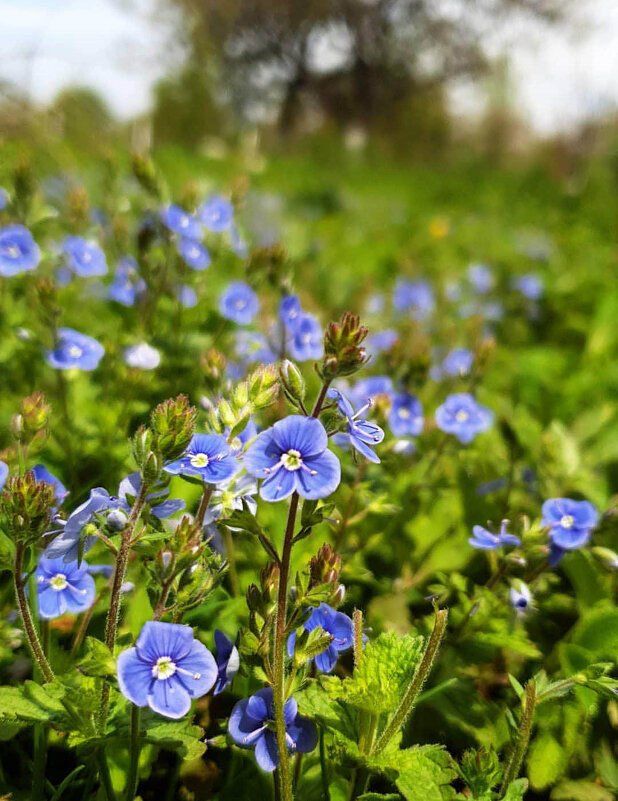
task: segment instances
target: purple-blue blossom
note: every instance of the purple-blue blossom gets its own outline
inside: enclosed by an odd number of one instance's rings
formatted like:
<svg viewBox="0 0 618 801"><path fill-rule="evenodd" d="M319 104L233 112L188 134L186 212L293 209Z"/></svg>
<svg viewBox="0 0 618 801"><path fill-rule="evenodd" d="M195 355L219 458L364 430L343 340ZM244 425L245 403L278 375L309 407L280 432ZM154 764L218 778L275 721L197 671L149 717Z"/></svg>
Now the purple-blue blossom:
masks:
<svg viewBox="0 0 618 801"><path fill-rule="evenodd" d="M397 437L407 437L416 436L422 433L424 425L424 419L422 406L418 398L408 393L398 393L392 396L392 403L388 418L388 424L393 434Z"/></svg>
<svg viewBox="0 0 618 801"><path fill-rule="evenodd" d="M126 698L139 707L147 706L163 716L175 719L181 718L189 712L192 699L200 698L211 689L217 680L218 670L214 657L202 643L194 638L193 630L189 626L178 624L151 621L145 623L134 647L127 649L120 654L117 661L117 676L120 690Z"/></svg>
<svg viewBox="0 0 618 801"><path fill-rule="evenodd" d="M125 363L129 366L136 369L149 370L155 369L159 366L161 359L161 355L159 351L147 343L142 342L125 349L123 356Z"/></svg>
<svg viewBox="0 0 618 801"><path fill-rule="evenodd" d="M329 398L335 399L340 413L347 421L347 429L340 436L345 438L353 448L371 462L380 464L380 459L372 449L384 440L384 432L377 424L360 418L362 414L371 407L371 402L367 403L356 412L351 403L340 390L331 387L327 394Z"/></svg>
<svg viewBox="0 0 618 801"><path fill-rule="evenodd" d="M44 554L40 558L35 573L37 585L39 616L44 619L54 619L68 612L72 614L78 614L87 610L93 603L95 596L95 583L89 571L89 567L83 560L79 566L77 561L66 562L61 558L52 559Z"/></svg>
<svg viewBox="0 0 618 801"><path fill-rule="evenodd" d="M405 279L399 279L395 286L393 298L393 303L394 307L398 312L405 313L410 313L414 319L421 320L425 319L430 315L434 308L435 303L433 290L430 284L426 281L420 280L416 281L412 281Z"/></svg>
<svg viewBox="0 0 618 801"><path fill-rule="evenodd" d="M508 545L517 546L520 544L520 540L517 536L509 534L507 530L508 520L503 520L501 523L500 534L494 534L484 527L477 525L473 526L473 537L468 539L469 544L476 549L490 551L499 549Z"/></svg>
<svg viewBox="0 0 618 801"><path fill-rule="evenodd" d="M298 361L316 360L321 358L323 354L323 333L322 326L314 315L302 312L299 316L293 328L289 329L289 336L287 342L287 346L291 356Z"/></svg>
<svg viewBox="0 0 618 801"><path fill-rule="evenodd" d="M181 458L166 465L163 470L172 475L181 475L199 478L205 483L217 485L229 480L241 469L241 465L235 456L225 437L217 435L203 434L194 434L185 453Z"/></svg>
<svg viewBox="0 0 618 801"><path fill-rule="evenodd" d="M101 276L106 274L108 270L105 254L97 242L78 236L68 236L63 240L62 251L66 265L72 272L81 277Z"/></svg>
<svg viewBox="0 0 618 801"><path fill-rule="evenodd" d="M198 298L196 292L190 287L186 285L180 285L176 287L176 296L181 305L186 308L194 308L198 303Z"/></svg>
<svg viewBox="0 0 618 801"><path fill-rule="evenodd" d="M199 221L192 215L177 205L172 204L162 209L160 215L163 224L171 231L186 239L201 240L203 235L202 227Z"/></svg>
<svg viewBox="0 0 618 801"><path fill-rule="evenodd" d="M532 594L528 586L522 581L517 581L511 586L509 594L509 600L511 605L515 610L518 617L522 617L531 609L532 599Z"/></svg>
<svg viewBox="0 0 618 801"><path fill-rule="evenodd" d="M578 501L568 498L558 498L545 501L542 507L542 519L541 524L549 529L550 551L550 565L555 566L560 560L566 551L577 549L583 546L589 541L591 534L599 519L598 511L594 505L587 501Z"/></svg>
<svg viewBox="0 0 618 801"><path fill-rule="evenodd" d="M234 209L232 204L225 198L219 195L213 195L198 208L197 216L207 229L213 232L222 232L230 229L233 223L233 219Z"/></svg>
<svg viewBox="0 0 618 801"><path fill-rule="evenodd" d="M231 685L234 678L238 671L240 664L239 652L233 642L221 631L215 629L214 638L216 650L217 678L214 686L213 695L218 695Z"/></svg>
<svg viewBox="0 0 618 801"><path fill-rule="evenodd" d="M0 229L0 277L11 277L23 272L34 270L38 266L41 256L40 248L34 240L31 233L25 226L18 224L11 224Z"/></svg>
<svg viewBox="0 0 618 801"><path fill-rule="evenodd" d="M435 420L438 427L443 431L454 435L462 444L468 444L474 439L476 435L488 429L493 424L493 412L476 401L473 396L467 393L455 393L448 396L443 404L436 409Z"/></svg>
<svg viewBox="0 0 618 801"><path fill-rule="evenodd" d="M332 637L330 644L319 654L315 658L315 665L321 672L330 673L335 667L340 653L349 649L353 646L354 638L354 627L352 619L343 613L335 610L325 603L321 603L319 607L312 609L308 618L303 624L303 628L309 632L319 627ZM287 650L291 658L294 654L296 641L296 632L292 632L287 641Z"/></svg>
<svg viewBox="0 0 618 801"><path fill-rule="evenodd" d="M95 339L70 328L60 328L57 332L57 338L54 348L46 353L46 361L53 368L66 370L74 368L86 371L95 370L105 352L104 347Z"/></svg>
<svg viewBox="0 0 618 801"><path fill-rule="evenodd" d="M42 464L37 464L32 469L35 479L38 481L44 482L52 486L54 489L55 509L57 509L64 501L69 494L62 482L55 476Z"/></svg>
<svg viewBox="0 0 618 801"><path fill-rule="evenodd" d="M249 698L239 701L232 710L228 725L228 733L239 746L254 749L257 763L264 771L273 772L279 765L279 753L274 723L275 719L272 687L267 687L257 692ZM315 724L310 720L298 714L297 701L292 697L285 702L284 713L287 746L290 753L309 753L316 747L318 738Z"/></svg>
<svg viewBox="0 0 618 801"><path fill-rule="evenodd" d="M541 278L536 273L529 273L519 277L514 280L514 286L523 296L531 300L538 300L543 296L544 288Z"/></svg>
<svg viewBox="0 0 618 801"><path fill-rule="evenodd" d="M260 307L259 298L249 285L243 282L237 281L229 284L222 294L219 303L219 311L223 317L240 325L246 325L250 323L258 312Z"/></svg>
<svg viewBox="0 0 618 801"><path fill-rule="evenodd" d="M472 368L474 357L472 351L462 348L458 348L450 351L442 362L442 368L447 375L461 377L468 375Z"/></svg>
<svg viewBox="0 0 618 801"><path fill-rule="evenodd" d="M467 272L468 278L475 291L481 294L485 294L491 290L495 283L494 275L491 270L487 265L480 263L471 263Z"/></svg>
<svg viewBox="0 0 618 801"><path fill-rule="evenodd" d="M302 313L302 310L299 298L295 295L285 295L282 299L279 306L279 316L285 327L290 330L294 330Z"/></svg>
<svg viewBox="0 0 618 801"><path fill-rule="evenodd" d="M200 271L205 269L211 265L211 258L209 253L205 246L198 241L188 238L182 237L177 243L177 249L179 254L187 265L194 270Z"/></svg>
<svg viewBox="0 0 618 801"><path fill-rule="evenodd" d="M127 256L120 259L117 264L114 279L111 285L109 286L107 295L109 299L128 307L133 306L138 299L146 290L146 283L143 278L139 275L136 261L131 256Z"/></svg>

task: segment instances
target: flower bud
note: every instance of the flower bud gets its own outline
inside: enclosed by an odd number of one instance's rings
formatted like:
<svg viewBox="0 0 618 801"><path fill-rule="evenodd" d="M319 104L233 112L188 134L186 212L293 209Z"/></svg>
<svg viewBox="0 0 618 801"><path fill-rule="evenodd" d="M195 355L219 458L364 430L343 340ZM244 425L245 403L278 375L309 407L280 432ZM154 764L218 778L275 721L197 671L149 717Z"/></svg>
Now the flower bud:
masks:
<svg viewBox="0 0 618 801"><path fill-rule="evenodd" d="M605 567L614 570L618 569L618 554L611 550L611 549L599 546L595 546L591 548L591 552L595 558L599 560Z"/></svg>
<svg viewBox="0 0 618 801"><path fill-rule="evenodd" d="M323 379L328 380L343 376L351 375L359 370L369 359L362 344L368 333L368 329L360 324L360 317L349 312L345 312L339 322L331 322L326 331L324 341L324 359L320 371Z"/></svg>
<svg viewBox="0 0 618 801"><path fill-rule="evenodd" d="M47 428L51 407L47 402L44 394L37 391L22 400L20 409L23 429L29 437L33 437L40 432Z"/></svg>
<svg viewBox="0 0 618 801"><path fill-rule="evenodd" d="M310 574L310 586L316 586L322 584L333 584L337 581L341 568L341 557L338 553L334 552L330 545L324 544L319 550L316 556L312 557L309 568Z"/></svg>
<svg viewBox="0 0 618 801"><path fill-rule="evenodd" d="M125 512L120 509L116 509L109 512L106 519L107 526L112 531L121 531L126 525L128 518Z"/></svg>
<svg viewBox="0 0 618 801"><path fill-rule="evenodd" d="M332 597L332 606L336 608L342 604L344 600L346 592L345 584L340 584Z"/></svg>
<svg viewBox="0 0 618 801"><path fill-rule="evenodd" d="M150 194L159 200L162 195L162 190L160 181L157 174L156 169L152 160L142 155L135 153L132 158L132 164L133 174L143 188Z"/></svg>
<svg viewBox="0 0 618 801"><path fill-rule="evenodd" d="M297 366L289 360L285 359L281 364L279 368L279 376L285 395L293 404L297 405L304 400L306 392L306 387L305 382L301 373Z"/></svg>
<svg viewBox="0 0 618 801"><path fill-rule="evenodd" d="M49 531L54 513L55 501L54 487L50 483L35 480L33 472L29 471L22 476L12 476L7 480L4 491L0 494L0 511L6 519L6 533L15 541L27 544L36 542L44 534Z"/></svg>
<svg viewBox="0 0 618 801"><path fill-rule="evenodd" d="M190 405L187 396L180 394L177 398L168 400L158 405L151 414L151 427L153 431L156 447L160 453L163 461L167 461L179 458L186 450L193 436L197 414L195 408Z"/></svg>

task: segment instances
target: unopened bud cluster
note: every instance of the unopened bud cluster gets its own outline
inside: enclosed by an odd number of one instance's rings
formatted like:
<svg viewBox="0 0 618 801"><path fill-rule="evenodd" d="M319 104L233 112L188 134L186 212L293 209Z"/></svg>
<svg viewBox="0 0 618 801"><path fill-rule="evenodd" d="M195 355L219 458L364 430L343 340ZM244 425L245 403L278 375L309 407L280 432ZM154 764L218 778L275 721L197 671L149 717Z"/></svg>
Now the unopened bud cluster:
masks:
<svg viewBox="0 0 618 801"><path fill-rule="evenodd" d="M164 463L178 458L186 451L194 432L197 411L190 404L186 395L180 395L176 398L168 400L158 405L151 414L150 427L140 427L134 436L132 442L133 456L140 469L143 480L150 484L159 479Z"/></svg>
<svg viewBox="0 0 618 801"><path fill-rule="evenodd" d="M236 385L228 398L220 400L218 404L212 406L207 412L207 421L210 427L215 433L220 434L227 430L231 441L242 432L248 423L252 414L271 405L276 398L279 390L276 368L272 365L260 367L255 371L244 381Z"/></svg>
<svg viewBox="0 0 618 801"><path fill-rule="evenodd" d="M335 378L354 374L368 362L369 358L362 344L368 334L368 329L360 324L360 317L346 311L342 316L339 322L331 322L326 331L324 339L324 358L319 370L321 377L325 380L331 381Z"/></svg>
<svg viewBox="0 0 618 801"><path fill-rule="evenodd" d="M32 472L28 471L22 476L13 476L8 479L0 497L0 513L4 519L4 529L13 541L28 544L38 541L45 533L49 531L54 513L55 499L53 486L46 482L36 480Z"/></svg>

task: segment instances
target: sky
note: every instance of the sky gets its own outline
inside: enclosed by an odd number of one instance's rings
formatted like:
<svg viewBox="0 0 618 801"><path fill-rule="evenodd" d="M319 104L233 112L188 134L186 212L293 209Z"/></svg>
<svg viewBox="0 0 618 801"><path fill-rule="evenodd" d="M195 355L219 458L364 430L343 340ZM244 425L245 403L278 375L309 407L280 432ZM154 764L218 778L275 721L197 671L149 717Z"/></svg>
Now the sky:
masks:
<svg viewBox="0 0 618 801"><path fill-rule="evenodd" d="M170 52L169 29L156 18L152 0L0 0L3 46L0 55L0 80L13 82L34 101L47 103L63 88L75 84L90 86L100 93L119 117L127 118L148 110L152 86L172 66L174 55ZM574 7L576 16L567 27L549 30L521 23L495 33L487 46L492 55L506 51L510 59L513 90L517 107L533 128L544 135L570 128L590 115L618 107L618 2L614 0L575 0ZM463 84L452 90L452 102L457 111L474 112L480 109L482 93L480 87Z"/></svg>

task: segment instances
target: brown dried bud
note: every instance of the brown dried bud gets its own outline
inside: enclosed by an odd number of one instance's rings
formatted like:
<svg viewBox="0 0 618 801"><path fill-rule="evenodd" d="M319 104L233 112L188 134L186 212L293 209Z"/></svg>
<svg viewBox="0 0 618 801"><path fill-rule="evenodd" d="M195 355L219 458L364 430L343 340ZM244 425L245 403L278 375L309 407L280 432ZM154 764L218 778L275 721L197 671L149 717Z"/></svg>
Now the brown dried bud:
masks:
<svg viewBox="0 0 618 801"><path fill-rule="evenodd" d="M366 364L369 359L362 344L368 333L368 329L360 324L360 317L347 311L342 316L339 322L331 322L326 331L324 339L324 357L320 372L323 379L330 380L340 376L347 376L356 372Z"/></svg>

